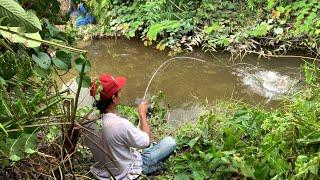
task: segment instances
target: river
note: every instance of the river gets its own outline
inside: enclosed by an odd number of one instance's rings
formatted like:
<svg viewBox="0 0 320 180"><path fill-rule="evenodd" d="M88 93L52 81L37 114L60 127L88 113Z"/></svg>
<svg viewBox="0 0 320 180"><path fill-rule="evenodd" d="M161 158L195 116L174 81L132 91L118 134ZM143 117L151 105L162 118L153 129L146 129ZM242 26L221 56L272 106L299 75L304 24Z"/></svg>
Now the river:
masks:
<svg viewBox="0 0 320 180"><path fill-rule="evenodd" d="M165 104L176 111L180 115L184 114L188 116L195 111L200 112L201 108L195 108L207 103L212 104L219 100L240 100L249 104L264 106L270 108L276 107L279 99L285 98L288 93L293 91L301 78L300 68L304 62L299 58L293 58L261 59L253 55L246 56L241 62L233 63L229 61L230 55L227 53L219 53L213 54L199 50L177 55L197 58L207 61L204 63L188 59L170 62L166 65L157 73L150 86L148 92L151 96L161 91L166 95ZM114 39L103 39L90 42L80 42L79 47L89 50L89 57L92 67L90 75L97 78L101 73L110 73L116 76L121 75L127 77L128 81L122 92L122 103L129 105L134 105L137 98L142 98L146 89L148 82L157 68L164 62L169 59L168 51L160 51L152 47L146 47L138 40ZM191 113L184 111L193 106Z"/></svg>

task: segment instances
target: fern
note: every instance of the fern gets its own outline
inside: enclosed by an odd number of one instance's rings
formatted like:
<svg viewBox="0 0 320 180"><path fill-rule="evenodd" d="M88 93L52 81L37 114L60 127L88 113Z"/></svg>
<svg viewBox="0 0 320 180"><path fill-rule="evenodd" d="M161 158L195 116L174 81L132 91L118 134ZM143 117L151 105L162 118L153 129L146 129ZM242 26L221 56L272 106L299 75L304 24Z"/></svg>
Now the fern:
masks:
<svg viewBox="0 0 320 180"><path fill-rule="evenodd" d="M16 1L12 0L0 0L0 17L5 17L7 22L6 25L15 26L23 26L27 32L37 32L41 30L42 30L41 24L39 19L38 19L34 13L30 12L26 12Z"/></svg>

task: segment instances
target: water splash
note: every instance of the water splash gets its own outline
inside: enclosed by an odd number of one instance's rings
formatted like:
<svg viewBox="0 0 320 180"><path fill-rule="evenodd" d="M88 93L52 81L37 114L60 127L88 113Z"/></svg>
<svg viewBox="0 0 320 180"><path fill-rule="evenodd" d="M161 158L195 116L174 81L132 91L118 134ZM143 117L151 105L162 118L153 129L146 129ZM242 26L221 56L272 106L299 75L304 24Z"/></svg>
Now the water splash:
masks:
<svg viewBox="0 0 320 180"><path fill-rule="evenodd" d="M300 81L296 79L287 75L285 75L275 71L270 71L262 69L257 69L243 68L241 69L236 69L234 74L235 74L239 77L241 82L246 86L250 89L249 90L253 92L262 96L266 97L268 102L272 100L277 100L281 99L287 95L297 91L297 88L296 84Z"/></svg>

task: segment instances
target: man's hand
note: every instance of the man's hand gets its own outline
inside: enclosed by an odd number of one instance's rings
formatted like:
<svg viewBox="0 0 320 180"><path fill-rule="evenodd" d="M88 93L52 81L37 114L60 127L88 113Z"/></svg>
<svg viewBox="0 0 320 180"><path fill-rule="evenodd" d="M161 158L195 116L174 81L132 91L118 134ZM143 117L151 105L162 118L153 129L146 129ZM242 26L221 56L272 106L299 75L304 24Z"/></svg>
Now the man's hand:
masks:
<svg viewBox="0 0 320 180"><path fill-rule="evenodd" d="M142 101L144 102L141 102L138 108L140 119L140 128L142 131L147 133L149 137L149 141L151 144L151 132L149 124L147 120L147 115L146 115L148 111L148 103L146 101Z"/></svg>
<svg viewBox="0 0 320 180"><path fill-rule="evenodd" d="M148 103L146 101L142 101L144 102L141 102L138 108L139 113L140 117L141 117L145 118L148 111Z"/></svg>

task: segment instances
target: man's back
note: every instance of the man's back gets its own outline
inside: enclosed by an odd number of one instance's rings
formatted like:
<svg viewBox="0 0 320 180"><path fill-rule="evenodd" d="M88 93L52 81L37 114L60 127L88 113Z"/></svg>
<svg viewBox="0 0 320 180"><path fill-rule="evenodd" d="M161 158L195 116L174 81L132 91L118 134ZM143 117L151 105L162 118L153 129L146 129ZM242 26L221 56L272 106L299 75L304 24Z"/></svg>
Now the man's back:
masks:
<svg viewBox="0 0 320 180"><path fill-rule="evenodd" d="M108 113L103 115L102 120L102 125L103 125L99 144L104 148L104 152L102 151L96 151L93 153L100 153L93 156L98 157L104 157L104 161L100 159L95 167L100 167L96 169L102 170L101 167L106 168L115 176L119 179L125 178L129 174L140 174L142 170L142 161L140 153L134 149L141 149L147 147L149 144L149 138L147 133L141 131L132 125L128 120L121 118L116 115L112 113ZM104 154L108 152L108 155Z"/></svg>

